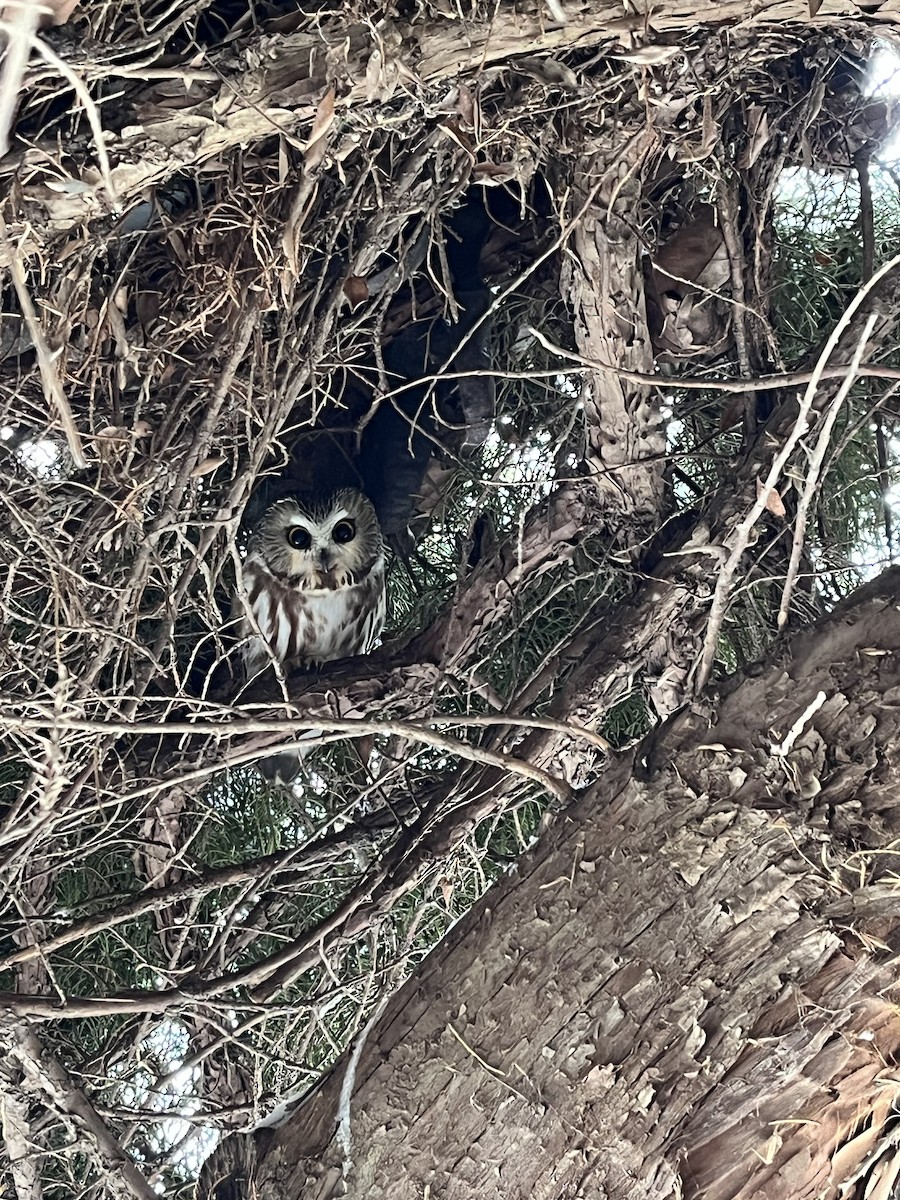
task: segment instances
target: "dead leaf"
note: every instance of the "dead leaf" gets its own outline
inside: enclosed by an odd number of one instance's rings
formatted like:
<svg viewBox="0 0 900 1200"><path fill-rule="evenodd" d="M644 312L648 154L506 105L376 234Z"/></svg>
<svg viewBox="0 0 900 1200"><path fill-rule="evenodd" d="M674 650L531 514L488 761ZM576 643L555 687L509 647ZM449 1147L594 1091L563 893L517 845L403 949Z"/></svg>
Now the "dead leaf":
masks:
<svg viewBox="0 0 900 1200"><path fill-rule="evenodd" d="M765 508L774 515L783 519L786 514L786 510L779 492L774 488L769 488L765 497ZM757 476L756 481L757 499L762 498L766 490L761 480Z"/></svg>
<svg viewBox="0 0 900 1200"><path fill-rule="evenodd" d="M127 294L126 289L119 288L114 295L111 302L106 306L105 315L105 323L109 332L115 341L115 354L118 359L123 360L127 358L130 351L130 344L124 315L127 311Z"/></svg>
<svg viewBox="0 0 900 1200"><path fill-rule="evenodd" d="M320 162L324 154L325 149L324 136L333 124L335 117L335 87L330 87L318 104L309 139L303 148L304 160L308 166L313 166Z"/></svg>
<svg viewBox="0 0 900 1200"><path fill-rule="evenodd" d="M50 180L46 180L44 185L52 191L73 195L84 195L93 192L93 187L88 183L81 180L70 179L64 181Z"/></svg>
<svg viewBox="0 0 900 1200"><path fill-rule="evenodd" d="M719 140L719 131L716 121L712 103L712 99L708 92L703 95L701 133L700 145L686 140L677 152L678 161L688 163L701 161L708 157L714 150Z"/></svg>
<svg viewBox="0 0 900 1200"><path fill-rule="evenodd" d="M55 255L56 262L60 263L63 262L74 253L82 251L85 244L83 240L79 239L71 239Z"/></svg>
<svg viewBox="0 0 900 1200"><path fill-rule="evenodd" d="M380 50L376 47L369 57L366 68L365 91L367 102L371 103L378 97L382 74L383 56Z"/></svg>
<svg viewBox="0 0 900 1200"><path fill-rule="evenodd" d="M191 472L191 478L199 478L213 472L225 463L225 458L218 456L212 456L205 459L196 466Z"/></svg>
<svg viewBox="0 0 900 1200"><path fill-rule="evenodd" d="M178 231L170 227L166 232L166 237L170 246L182 265L187 265L189 258L184 241Z"/></svg>
<svg viewBox="0 0 900 1200"><path fill-rule="evenodd" d="M746 127L749 133L749 142L740 156L738 162L738 166L743 169L748 169L754 165L769 139L768 115L761 105L751 105L748 111L746 121Z"/></svg>
<svg viewBox="0 0 900 1200"><path fill-rule="evenodd" d="M488 162L479 162L474 167L472 173L475 177L485 177L501 180L514 179L516 176L516 170L514 164L503 164Z"/></svg>
<svg viewBox="0 0 900 1200"><path fill-rule="evenodd" d="M353 308L369 299L369 290L367 282L364 278L354 275L350 275L344 282L342 290Z"/></svg>
<svg viewBox="0 0 900 1200"><path fill-rule="evenodd" d="M224 117L236 105L238 98L236 91L229 87L223 87L213 101L212 108L216 117ZM179 97L177 103L170 100L164 105L168 109L179 107L189 107L194 105L193 98L189 97L185 91L184 95Z"/></svg>
<svg viewBox="0 0 900 1200"><path fill-rule="evenodd" d="M710 152L718 140L718 130L714 114L711 94L705 91L703 98L702 111L702 136L701 151Z"/></svg>
<svg viewBox="0 0 900 1200"><path fill-rule="evenodd" d="M475 101L472 91L462 83L459 88L457 102L457 111L461 119L462 123L471 128L475 128Z"/></svg>
<svg viewBox="0 0 900 1200"><path fill-rule="evenodd" d="M97 431L94 435L96 439L111 440L119 440L123 441L127 439L129 432L127 428L123 426L114 426L110 425L104 427Z"/></svg>
<svg viewBox="0 0 900 1200"><path fill-rule="evenodd" d="M455 141L463 150L474 158L474 154L470 139L462 130L455 121L447 121L441 123L439 127Z"/></svg>
<svg viewBox="0 0 900 1200"><path fill-rule="evenodd" d="M159 293L154 291L141 291L136 294L135 301L135 308L138 321L146 333L150 333L158 319L160 311Z"/></svg>
<svg viewBox="0 0 900 1200"><path fill-rule="evenodd" d="M539 82L552 86L557 86L567 90L576 90L578 86L578 80L575 74L567 65L553 58L526 57L521 59L513 60L512 64L515 69L529 76Z"/></svg>
<svg viewBox="0 0 900 1200"><path fill-rule="evenodd" d="M663 65L673 60L681 51L681 46L647 45L627 53L610 55L611 58L637 65Z"/></svg>

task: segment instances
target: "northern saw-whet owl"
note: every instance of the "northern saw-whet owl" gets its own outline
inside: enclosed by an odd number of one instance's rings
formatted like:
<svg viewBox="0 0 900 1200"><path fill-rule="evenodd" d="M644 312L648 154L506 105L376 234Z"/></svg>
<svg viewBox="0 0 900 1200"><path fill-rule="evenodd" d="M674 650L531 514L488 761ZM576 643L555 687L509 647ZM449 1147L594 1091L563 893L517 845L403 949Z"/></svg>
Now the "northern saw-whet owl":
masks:
<svg viewBox="0 0 900 1200"><path fill-rule="evenodd" d="M247 600L237 604L246 678L252 678L273 660L290 667L312 668L325 663L369 652L383 629L386 612L385 559L381 529L371 501L356 488L344 488L329 494L300 495L277 501L266 510L250 535L241 574ZM288 775L285 762L272 764L284 781L297 771L298 755L289 756L295 767Z"/></svg>

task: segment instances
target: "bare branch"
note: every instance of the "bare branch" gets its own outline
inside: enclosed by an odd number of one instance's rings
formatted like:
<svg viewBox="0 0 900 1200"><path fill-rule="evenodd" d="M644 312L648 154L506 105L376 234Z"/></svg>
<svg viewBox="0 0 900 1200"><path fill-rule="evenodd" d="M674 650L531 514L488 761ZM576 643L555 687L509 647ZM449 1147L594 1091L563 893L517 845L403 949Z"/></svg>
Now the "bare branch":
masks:
<svg viewBox="0 0 900 1200"><path fill-rule="evenodd" d="M124 1150L108 1126L100 1117L81 1089L74 1086L67 1072L53 1055L49 1053L33 1030L17 1026L13 1032L10 1050L28 1076L38 1083L53 1105L76 1119L94 1139L111 1170L110 1181L119 1195L133 1197L137 1200L158 1200L158 1196Z"/></svg>

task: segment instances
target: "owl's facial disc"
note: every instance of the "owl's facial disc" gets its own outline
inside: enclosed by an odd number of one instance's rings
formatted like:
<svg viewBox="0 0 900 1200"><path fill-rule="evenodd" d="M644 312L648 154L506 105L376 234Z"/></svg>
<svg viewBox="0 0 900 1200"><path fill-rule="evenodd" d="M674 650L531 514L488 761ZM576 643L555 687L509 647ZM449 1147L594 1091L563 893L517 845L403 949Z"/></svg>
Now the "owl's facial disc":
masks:
<svg viewBox="0 0 900 1200"><path fill-rule="evenodd" d="M285 531L285 538L290 548L301 556L300 569L308 573L310 580L321 586L329 586L332 581L328 578L343 557L343 549L355 540L357 533L356 522L344 512L339 512L335 521L311 528L300 524L291 524Z"/></svg>
<svg viewBox="0 0 900 1200"><path fill-rule="evenodd" d="M377 518L370 501L356 489L341 489L327 496L312 495L278 501L267 510L259 527L251 537L248 550L257 557L276 578L286 581L290 587L309 592L331 590L355 585L379 563L383 566L383 544Z"/></svg>

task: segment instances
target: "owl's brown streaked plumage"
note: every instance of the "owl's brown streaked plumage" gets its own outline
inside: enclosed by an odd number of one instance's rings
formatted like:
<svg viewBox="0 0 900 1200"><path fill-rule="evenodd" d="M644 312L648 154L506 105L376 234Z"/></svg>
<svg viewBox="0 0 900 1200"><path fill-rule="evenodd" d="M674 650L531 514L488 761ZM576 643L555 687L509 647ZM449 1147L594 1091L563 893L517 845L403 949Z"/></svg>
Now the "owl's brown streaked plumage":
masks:
<svg viewBox="0 0 900 1200"><path fill-rule="evenodd" d="M246 678L250 679L274 660L284 666L307 668L369 652L383 629L386 611L384 546L378 521L372 503L358 489L346 488L330 494L281 499L268 508L251 534L241 576L247 598L236 599ZM264 774L287 781L296 773L301 754L289 754L269 762Z"/></svg>
<svg viewBox="0 0 900 1200"><path fill-rule="evenodd" d="M382 630L386 611L384 548L379 524L370 500L356 489L346 488L325 496L309 496L283 499L269 507L251 534L242 573L250 613L244 612L239 633L245 640L244 661L248 678L264 668L273 658L283 665L309 667L368 652Z"/></svg>

